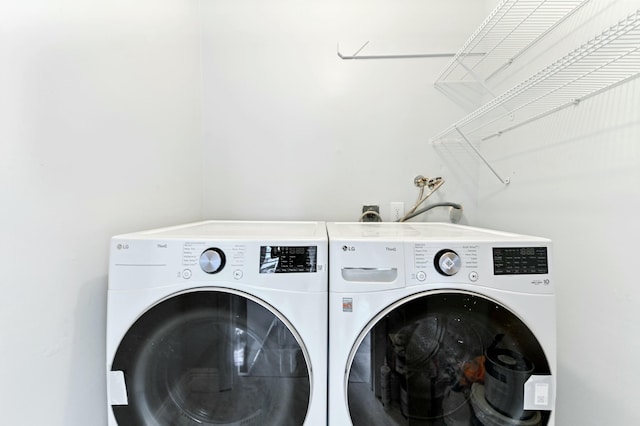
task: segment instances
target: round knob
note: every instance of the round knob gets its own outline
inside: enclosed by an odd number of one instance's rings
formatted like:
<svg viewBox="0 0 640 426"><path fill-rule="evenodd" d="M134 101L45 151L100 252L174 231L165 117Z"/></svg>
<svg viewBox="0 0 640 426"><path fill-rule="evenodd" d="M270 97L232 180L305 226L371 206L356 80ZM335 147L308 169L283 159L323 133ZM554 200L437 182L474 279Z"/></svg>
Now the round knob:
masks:
<svg viewBox="0 0 640 426"><path fill-rule="evenodd" d="M205 272L209 274L214 274L218 272L224 268L226 262L226 258L224 252L218 248L209 248L203 252L200 256L199 262L201 269Z"/></svg>
<svg viewBox="0 0 640 426"><path fill-rule="evenodd" d="M461 268L461 260L458 254L452 250L448 249L444 249L437 253L434 259L434 265L437 271L441 274L447 276L451 276L456 274Z"/></svg>

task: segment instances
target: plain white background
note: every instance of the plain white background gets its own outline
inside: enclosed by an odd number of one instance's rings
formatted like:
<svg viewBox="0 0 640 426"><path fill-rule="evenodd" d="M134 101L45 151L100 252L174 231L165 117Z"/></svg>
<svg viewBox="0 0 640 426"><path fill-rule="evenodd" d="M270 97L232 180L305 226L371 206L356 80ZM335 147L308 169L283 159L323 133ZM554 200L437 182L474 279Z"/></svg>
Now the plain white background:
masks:
<svg viewBox="0 0 640 426"><path fill-rule="evenodd" d="M459 48L497 2L468 0L226 1L217 0L165 1L0 0L0 262L2 297L0 301L0 396L3 424L98 425L106 423L104 340L108 242L113 234L203 219L276 219L357 220L362 203L380 204L384 216L391 201L413 202L417 194L412 180L417 174L445 177L446 183L433 199L464 203L464 223L550 237L555 243L555 269L558 286L558 425L640 424L636 407L637 361L640 357L636 246L640 231L635 211L640 204L640 85L635 81L479 147L513 183L505 187L473 157L435 149L427 139L467 112L432 86L447 59L370 61L342 61L336 56L337 43L344 54L354 53L366 40L368 54L453 52ZM568 25L512 77L514 84L640 7L638 0L591 0L585 25ZM422 219L447 219L444 211Z"/></svg>
<svg viewBox="0 0 640 426"><path fill-rule="evenodd" d="M108 245L111 234L198 219L202 216L200 104L201 84L198 20L195 3L166 1L1 1L0 6L0 253L2 297L0 301L0 424L106 425L105 354L105 322Z"/></svg>

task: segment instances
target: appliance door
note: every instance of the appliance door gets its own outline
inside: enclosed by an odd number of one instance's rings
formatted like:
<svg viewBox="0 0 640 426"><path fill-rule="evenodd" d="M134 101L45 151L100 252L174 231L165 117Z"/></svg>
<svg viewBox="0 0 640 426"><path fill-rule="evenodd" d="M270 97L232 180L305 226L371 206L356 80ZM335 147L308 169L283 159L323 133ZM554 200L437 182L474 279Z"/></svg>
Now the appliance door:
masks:
<svg viewBox="0 0 640 426"><path fill-rule="evenodd" d="M459 291L437 291L413 295L395 303L377 316L360 335L349 357L346 382L349 413L354 425L461 425L505 426L516 425L547 425L550 416L544 404L549 402L553 384L549 364L542 348L535 336L517 316L499 303L477 294ZM533 394L529 390L533 385L543 409L524 409Z"/></svg>
<svg viewBox="0 0 640 426"><path fill-rule="evenodd" d="M208 289L183 293L167 298L144 313L131 327L122 340L115 355L111 370L123 372L127 395L127 405L113 405L113 412L118 424L130 426L141 425L174 425L178 426L207 425L302 425L309 405L311 380L309 358L294 328L273 308L255 298L243 293L224 289Z"/></svg>

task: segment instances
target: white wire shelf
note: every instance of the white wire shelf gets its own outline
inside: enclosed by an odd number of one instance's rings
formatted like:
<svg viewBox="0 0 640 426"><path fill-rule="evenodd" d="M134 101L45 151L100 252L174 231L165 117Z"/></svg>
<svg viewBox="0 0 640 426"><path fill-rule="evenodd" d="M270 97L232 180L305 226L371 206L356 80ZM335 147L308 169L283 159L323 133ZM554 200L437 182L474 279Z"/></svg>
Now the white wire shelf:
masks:
<svg viewBox="0 0 640 426"><path fill-rule="evenodd" d="M501 71L510 66L515 60L577 10L590 0L503 0L492 12L449 62L435 82L436 87L452 83L480 83L485 86Z"/></svg>
<svg viewBox="0 0 640 426"><path fill-rule="evenodd" d="M518 85L507 91L431 138L432 143L453 139L469 144L498 178L504 183L509 182L499 176L473 144L473 142L487 140L500 135L582 101L640 76L640 8L599 35Z"/></svg>

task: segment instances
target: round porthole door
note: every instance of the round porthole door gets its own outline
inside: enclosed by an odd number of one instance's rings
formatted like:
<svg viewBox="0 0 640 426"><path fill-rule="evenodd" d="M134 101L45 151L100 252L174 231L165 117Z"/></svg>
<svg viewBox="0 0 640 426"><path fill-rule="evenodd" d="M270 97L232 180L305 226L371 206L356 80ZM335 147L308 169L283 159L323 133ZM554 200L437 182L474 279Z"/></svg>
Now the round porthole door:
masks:
<svg viewBox="0 0 640 426"><path fill-rule="evenodd" d="M169 298L154 306L136 321L122 340L114 358L112 371L123 371L127 390L128 405L114 405L113 412L118 424L127 426L146 425L204 426L211 425L303 425L310 401L311 378L308 354L293 327L272 308L257 299L239 292L213 289L183 293Z"/></svg>
<svg viewBox="0 0 640 426"><path fill-rule="evenodd" d="M398 301L377 316L360 335L351 353L346 377L347 402L352 422L356 426L388 425L505 426L535 426L548 424L550 411L524 409L525 384L533 374L543 380L551 378L549 363L539 342L527 326L511 311L495 301L474 293L439 291L419 294Z"/></svg>

